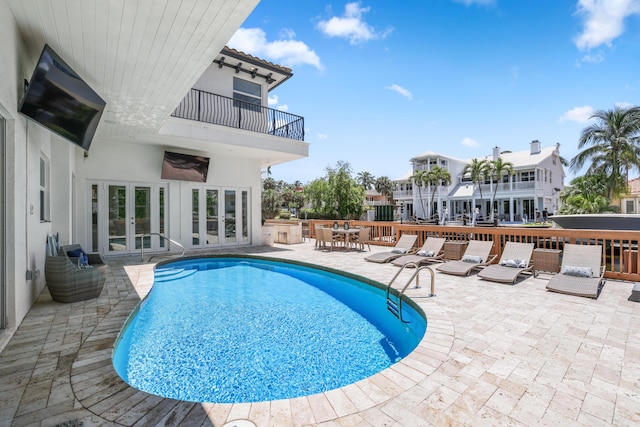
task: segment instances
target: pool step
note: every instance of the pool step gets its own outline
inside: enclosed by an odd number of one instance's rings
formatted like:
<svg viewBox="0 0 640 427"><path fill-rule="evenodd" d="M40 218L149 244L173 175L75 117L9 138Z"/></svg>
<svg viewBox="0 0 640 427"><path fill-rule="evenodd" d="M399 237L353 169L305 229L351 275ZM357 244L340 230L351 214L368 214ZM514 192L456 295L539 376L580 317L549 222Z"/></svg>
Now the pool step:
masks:
<svg viewBox="0 0 640 427"><path fill-rule="evenodd" d="M167 282L184 278L190 276L199 270L194 269L172 268L161 268L155 270L155 282Z"/></svg>

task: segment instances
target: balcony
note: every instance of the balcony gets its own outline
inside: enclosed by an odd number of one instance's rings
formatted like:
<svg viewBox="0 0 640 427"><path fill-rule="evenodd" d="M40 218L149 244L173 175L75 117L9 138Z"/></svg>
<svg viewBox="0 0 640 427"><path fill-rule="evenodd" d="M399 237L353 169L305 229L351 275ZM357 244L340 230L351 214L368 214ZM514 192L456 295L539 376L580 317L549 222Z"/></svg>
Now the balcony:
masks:
<svg viewBox="0 0 640 427"><path fill-rule="evenodd" d="M231 98L195 89L191 90L172 114L173 117L186 119L261 133L300 141L304 141L304 121L303 117L241 101Z"/></svg>

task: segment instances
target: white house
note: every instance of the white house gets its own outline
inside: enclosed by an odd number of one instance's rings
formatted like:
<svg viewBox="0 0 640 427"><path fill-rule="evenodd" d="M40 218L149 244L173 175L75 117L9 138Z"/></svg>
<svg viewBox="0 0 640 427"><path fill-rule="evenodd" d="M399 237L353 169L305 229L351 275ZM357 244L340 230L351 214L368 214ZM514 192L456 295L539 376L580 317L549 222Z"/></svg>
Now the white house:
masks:
<svg viewBox="0 0 640 427"><path fill-rule="evenodd" d="M529 150L515 152L501 151L499 147L494 148L492 154L478 159L490 161L500 158L513 165L513 174L503 176L498 183L494 183L490 178L486 178L480 188L471 181L469 176L463 174L466 165L470 164L473 159L460 159L429 151L411 158L412 171L396 181L399 190L394 193L395 203L401 207L402 218L409 219L414 216L426 218L437 212L447 214L447 220L456 220L464 214L470 215L477 207L482 217L491 214L491 201L495 190L494 211L501 220L512 221L533 220L537 209L540 213L545 209L552 214L560 208L559 193L564 187L564 171L559 152L559 143L552 147L542 147L541 141L535 140L530 143ZM410 178L419 170L431 170L435 165L448 170L452 178L449 185L418 187Z"/></svg>
<svg viewBox="0 0 640 427"><path fill-rule="evenodd" d="M0 331L10 330L18 325L44 287L45 240L58 232L61 244L76 243L106 256L139 253L143 244L145 253L179 249L159 235L163 235L189 249L262 244L260 201L262 168L308 156L308 145L304 140L304 118L266 108L269 91L291 78L291 70L224 46L260 0L168 0L160 7L152 2L73 0L62 2L31 0L0 0L0 141L1 167L0 254ZM88 151L19 113L21 101L45 43L67 64L54 64L66 73L71 69L107 102ZM0 341L10 334L0 333Z"/></svg>

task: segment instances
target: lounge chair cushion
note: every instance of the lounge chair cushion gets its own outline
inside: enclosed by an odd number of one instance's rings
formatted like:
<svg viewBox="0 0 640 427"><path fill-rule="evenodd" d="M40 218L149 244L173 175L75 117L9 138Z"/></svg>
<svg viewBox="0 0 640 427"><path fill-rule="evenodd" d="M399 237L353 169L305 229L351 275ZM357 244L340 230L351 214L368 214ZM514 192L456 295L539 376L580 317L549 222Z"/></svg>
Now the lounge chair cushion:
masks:
<svg viewBox="0 0 640 427"><path fill-rule="evenodd" d="M500 265L508 267L519 268L525 268L526 266L526 261L517 259L505 259L500 262Z"/></svg>
<svg viewBox="0 0 640 427"><path fill-rule="evenodd" d="M67 255L72 261L77 262L77 266L80 268L90 268L88 256L84 253L82 249L75 249L67 251Z"/></svg>
<svg viewBox="0 0 640 427"><path fill-rule="evenodd" d="M407 252L407 250L403 248L395 248L391 250L391 253L398 254L406 254Z"/></svg>
<svg viewBox="0 0 640 427"><path fill-rule="evenodd" d="M67 251L67 255L70 257L72 257L76 258L80 257L85 253L81 250L83 249L75 249Z"/></svg>
<svg viewBox="0 0 640 427"><path fill-rule="evenodd" d="M435 251L429 251L421 250L417 252L417 255L427 257L434 257L435 255Z"/></svg>
<svg viewBox="0 0 640 427"><path fill-rule="evenodd" d="M483 262L482 257L473 255L463 255L461 261L471 263L481 263Z"/></svg>
<svg viewBox="0 0 640 427"><path fill-rule="evenodd" d="M593 272L591 267L568 266L562 266L562 273L568 275L579 277L593 277Z"/></svg>

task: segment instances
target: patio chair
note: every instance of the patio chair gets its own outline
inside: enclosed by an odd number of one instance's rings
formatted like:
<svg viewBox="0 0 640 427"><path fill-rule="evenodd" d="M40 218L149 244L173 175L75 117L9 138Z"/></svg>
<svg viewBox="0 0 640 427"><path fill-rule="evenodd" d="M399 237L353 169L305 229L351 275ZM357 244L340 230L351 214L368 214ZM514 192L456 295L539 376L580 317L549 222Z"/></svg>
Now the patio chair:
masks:
<svg viewBox="0 0 640 427"><path fill-rule="evenodd" d="M322 245L323 243L322 249L333 251L333 248L341 241L335 236L332 229L328 227L320 229L320 231L322 238Z"/></svg>
<svg viewBox="0 0 640 427"><path fill-rule="evenodd" d="M602 264L602 245L591 245L565 244L563 249L561 271L550 278L546 290L567 294L597 299L604 280L603 276L604 272L604 267Z"/></svg>
<svg viewBox="0 0 640 427"><path fill-rule="evenodd" d="M370 233L371 229L367 227L359 229L359 232L351 242L354 247L359 247L360 250L364 250L364 247L366 244L370 252Z"/></svg>
<svg viewBox="0 0 640 427"><path fill-rule="evenodd" d="M322 228L324 228L324 225L316 225L314 226L315 232L315 248L317 249L321 249L325 246L324 245L322 234Z"/></svg>
<svg viewBox="0 0 640 427"><path fill-rule="evenodd" d="M446 238L431 237L427 237L423 245L415 254L405 255L397 258L391 261L395 266L403 266L410 263L413 263L417 266L424 264L428 264L432 263L441 262L444 260L444 253L443 248Z"/></svg>
<svg viewBox="0 0 640 427"><path fill-rule="evenodd" d="M526 273L532 273L533 269L531 258L535 244L531 243L519 243L508 241L505 245L500 260L498 264L489 265L482 269L478 274L480 278L491 281L510 284L514 284L519 276Z"/></svg>
<svg viewBox="0 0 640 427"><path fill-rule="evenodd" d="M100 254L90 254L85 252L79 244L61 246L56 255L47 255L45 262L45 279L53 301L68 303L82 301L98 297L102 290L105 281L104 272L106 265ZM82 263L86 259L88 263Z"/></svg>
<svg viewBox="0 0 640 427"><path fill-rule="evenodd" d="M492 263L495 259L497 255L491 255L491 251L493 246L493 241L488 241L470 240L468 245L461 259L462 260L452 260L439 265L436 269L440 272L453 275L466 276L476 269L482 268Z"/></svg>
<svg viewBox="0 0 640 427"><path fill-rule="evenodd" d="M418 236L413 234L403 234L397 242L393 249L388 252L380 252L372 254L365 258L366 261L374 262L379 263L385 263L404 255L409 254L414 246Z"/></svg>

